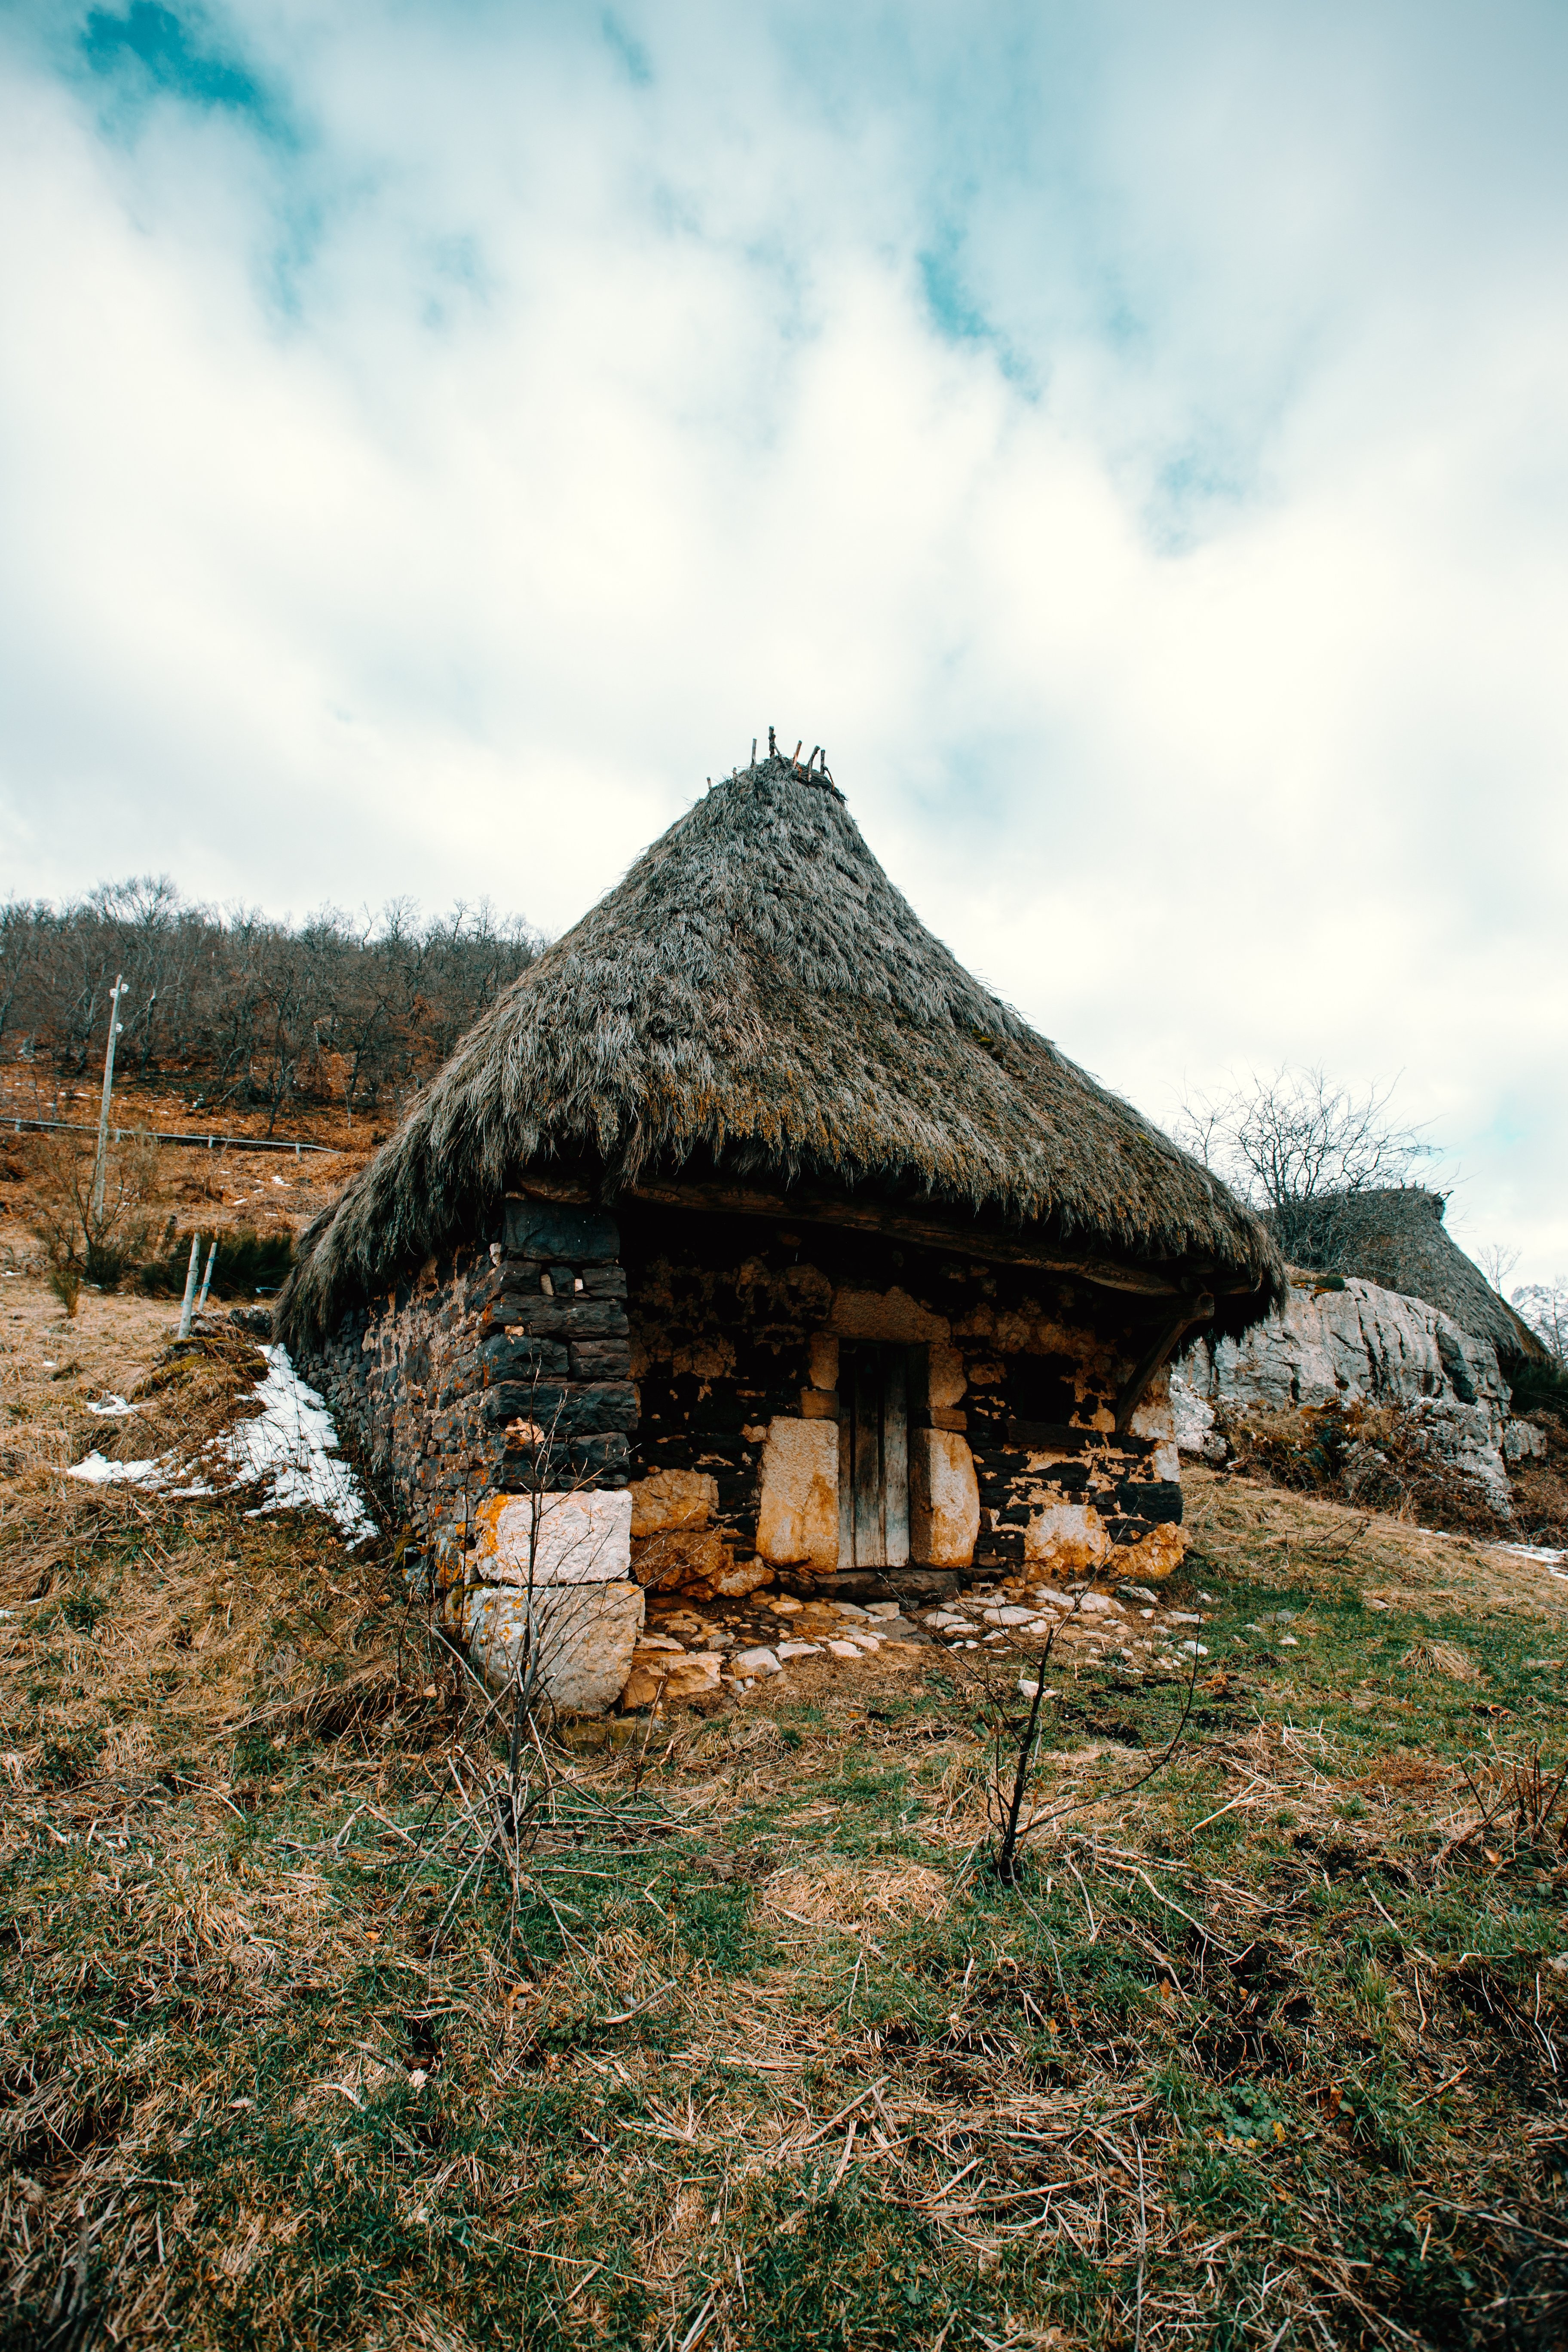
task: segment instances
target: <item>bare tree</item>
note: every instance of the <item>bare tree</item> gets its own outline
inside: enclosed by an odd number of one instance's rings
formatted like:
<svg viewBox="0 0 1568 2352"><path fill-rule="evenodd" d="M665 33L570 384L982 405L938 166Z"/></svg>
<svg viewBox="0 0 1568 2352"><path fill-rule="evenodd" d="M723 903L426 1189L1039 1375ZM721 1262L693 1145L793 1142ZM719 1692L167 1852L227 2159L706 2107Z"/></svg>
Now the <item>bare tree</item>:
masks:
<svg viewBox="0 0 1568 2352"><path fill-rule="evenodd" d="M1520 1250L1492 1241L1474 1252L1475 1259L1491 1287L1501 1296L1506 1296L1505 1284L1519 1261Z"/></svg>
<svg viewBox="0 0 1568 2352"><path fill-rule="evenodd" d="M1196 1093L1184 1098L1174 1129L1177 1140L1268 1219L1286 1255L1300 1264L1331 1264L1334 1241L1332 1204L1352 1194L1406 1184L1421 1162L1437 1154L1420 1129L1394 1124L1389 1111L1396 1082L1371 1085L1360 1092L1330 1080L1321 1066L1294 1069L1282 1066L1270 1076L1250 1076L1247 1083L1217 1096Z"/></svg>
<svg viewBox="0 0 1568 2352"><path fill-rule="evenodd" d="M1515 1288L1510 1304L1562 1365L1568 1369L1568 1276L1559 1275L1549 1284L1531 1284Z"/></svg>
<svg viewBox="0 0 1568 2352"><path fill-rule="evenodd" d="M147 1254L161 1197L157 1150L147 1139L133 1136L110 1145L102 1199L95 1198L93 1180L94 1155L71 1135L32 1139L31 1160L35 1204L34 1230L45 1248L52 1286L71 1314L81 1278L111 1287L128 1268L141 1263Z"/></svg>
<svg viewBox="0 0 1568 2352"><path fill-rule="evenodd" d="M143 877L100 887L65 906L12 901L0 906L0 1042L29 1073L36 1094L82 1078L91 1063L113 975L123 972L127 990L122 1067L128 1084L192 1078L223 1098L268 1109L275 1126L293 1100L342 1097L352 1113L390 1098L395 1106L444 1063L458 1038L531 961L538 943L521 919L501 917L486 902L426 919L408 899L353 919L327 907L296 926L237 906L224 912L184 902L168 877Z"/></svg>

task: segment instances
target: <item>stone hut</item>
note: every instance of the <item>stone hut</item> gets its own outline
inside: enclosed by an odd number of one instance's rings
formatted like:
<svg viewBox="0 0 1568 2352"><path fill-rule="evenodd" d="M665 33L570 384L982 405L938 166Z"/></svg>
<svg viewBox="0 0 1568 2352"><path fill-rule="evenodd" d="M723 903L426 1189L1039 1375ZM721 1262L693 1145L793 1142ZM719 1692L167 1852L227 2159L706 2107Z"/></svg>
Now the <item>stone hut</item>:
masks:
<svg viewBox="0 0 1568 2352"><path fill-rule="evenodd" d="M739 1594L775 1581L852 1598L952 1591L953 1577L1110 1572L1147 1582L1180 1559L1182 1498L1164 1367L1194 1329L1240 1334L1284 1294L1283 1266L1267 1231L1210 1173L1073 1064L957 963L887 879L818 754L805 764L771 751L711 787L484 1016L374 1160L308 1232L277 1314L280 1337L321 1385L440 1591L447 1624L494 1672L527 1640L555 1648L549 1681L561 1704L610 1704L628 1667L648 1585Z"/></svg>

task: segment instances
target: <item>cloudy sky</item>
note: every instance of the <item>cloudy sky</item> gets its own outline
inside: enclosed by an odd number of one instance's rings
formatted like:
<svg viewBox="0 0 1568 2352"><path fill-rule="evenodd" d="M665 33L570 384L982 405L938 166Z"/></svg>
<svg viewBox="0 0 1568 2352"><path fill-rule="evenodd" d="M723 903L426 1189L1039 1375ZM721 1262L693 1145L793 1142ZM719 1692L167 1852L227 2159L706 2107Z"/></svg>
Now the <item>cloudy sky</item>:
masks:
<svg viewBox="0 0 1568 2352"><path fill-rule="evenodd" d="M0 888L58 897L130 871L167 871L189 895L286 910L484 895L557 931L766 726L825 745L858 820L925 919L1064 1047L1158 1118L1228 1072L1315 1061L1352 1084L1402 1076L1398 1105L1445 1145L1458 1237L1520 1246L1519 1281L1568 1265L1568 695L1567 10L1511 0L987 5L548 5L548 0L246 0L245 6L0 0Z"/></svg>

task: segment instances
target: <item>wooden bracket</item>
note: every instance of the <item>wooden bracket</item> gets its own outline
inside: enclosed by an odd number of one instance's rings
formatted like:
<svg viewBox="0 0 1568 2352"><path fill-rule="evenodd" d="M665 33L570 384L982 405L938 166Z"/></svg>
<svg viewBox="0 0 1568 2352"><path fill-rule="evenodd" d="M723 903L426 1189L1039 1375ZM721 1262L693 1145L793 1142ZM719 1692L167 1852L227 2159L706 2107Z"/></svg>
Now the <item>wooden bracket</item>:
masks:
<svg viewBox="0 0 1568 2352"><path fill-rule="evenodd" d="M1215 1303L1213 1296L1205 1293L1184 1301L1180 1314L1165 1325L1140 1361L1118 1398L1114 1418L1114 1432L1121 1435L1128 1431L1131 1418L1156 1374L1173 1354L1188 1332L1213 1319Z"/></svg>

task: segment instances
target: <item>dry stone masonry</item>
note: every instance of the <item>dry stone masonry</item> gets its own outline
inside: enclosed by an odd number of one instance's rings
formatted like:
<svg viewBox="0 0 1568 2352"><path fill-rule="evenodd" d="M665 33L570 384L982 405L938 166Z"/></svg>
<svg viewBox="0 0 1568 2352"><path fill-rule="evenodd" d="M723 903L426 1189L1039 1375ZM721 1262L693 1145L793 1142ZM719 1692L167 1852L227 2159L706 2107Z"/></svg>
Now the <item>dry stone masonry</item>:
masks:
<svg viewBox="0 0 1568 2352"><path fill-rule="evenodd" d="M312 1369L409 1532L409 1555L434 1580L446 1624L495 1680L531 1651L558 1705L601 1712L647 1667L647 1599L742 1597L771 1589L805 1600L939 1601L978 1580L1110 1573L1158 1581L1183 1556L1178 1454L1164 1375L1157 1375L1125 1430L1115 1430L1115 1403L1148 1342L1148 1309L1132 1299L1121 1313L1067 1279L834 1230L622 1202L614 1215L583 1203L509 1198L493 1244L441 1260L345 1315ZM717 1674L683 1658L681 1682Z"/></svg>

